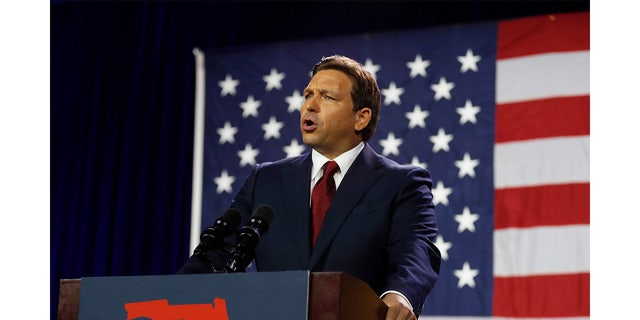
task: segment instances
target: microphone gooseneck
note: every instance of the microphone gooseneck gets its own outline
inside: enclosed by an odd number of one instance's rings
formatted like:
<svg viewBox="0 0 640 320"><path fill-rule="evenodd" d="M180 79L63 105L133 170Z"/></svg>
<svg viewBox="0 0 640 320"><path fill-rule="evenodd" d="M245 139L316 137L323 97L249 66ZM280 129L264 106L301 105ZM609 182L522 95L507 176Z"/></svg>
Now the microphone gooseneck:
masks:
<svg viewBox="0 0 640 320"><path fill-rule="evenodd" d="M207 265L211 272L215 272L215 269L208 260L206 253L208 249L214 249L222 247L225 245L224 238L234 232L240 223L241 219L241 215L239 211L234 208L229 208L219 217L218 217L213 225L205 229L201 234L200 239L200 243L194 250L194 255L200 259L205 265Z"/></svg>
<svg viewBox="0 0 640 320"><path fill-rule="evenodd" d="M259 205L256 209L250 219L248 224L240 229L237 243L232 252L232 256L227 263L227 272L244 272L249 264L255 256L255 249L259 242L262 235L268 231L274 217L274 211L269 205Z"/></svg>

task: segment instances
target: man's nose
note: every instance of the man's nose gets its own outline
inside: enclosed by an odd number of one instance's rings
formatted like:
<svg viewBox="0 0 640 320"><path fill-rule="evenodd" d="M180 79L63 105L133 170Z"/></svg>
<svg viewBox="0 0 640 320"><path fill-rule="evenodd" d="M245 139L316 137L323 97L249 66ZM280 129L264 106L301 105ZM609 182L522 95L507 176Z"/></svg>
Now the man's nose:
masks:
<svg viewBox="0 0 640 320"><path fill-rule="evenodd" d="M313 96L315 97L311 97L305 100L303 104L304 109L311 111L317 111L318 109L317 97Z"/></svg>

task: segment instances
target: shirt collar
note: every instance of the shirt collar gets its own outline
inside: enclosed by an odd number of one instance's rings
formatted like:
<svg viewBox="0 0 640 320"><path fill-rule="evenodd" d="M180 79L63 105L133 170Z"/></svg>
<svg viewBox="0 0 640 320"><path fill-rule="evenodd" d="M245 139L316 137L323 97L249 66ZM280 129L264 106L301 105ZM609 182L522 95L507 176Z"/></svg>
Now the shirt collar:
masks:
<svg viewBox="0 0 640 320"><path fill-rule="evenodd" d="M343 153L334 159L333 160L336 161L341 170L339 172L343 177L364 147L364 142L361 142L353 148ZM312 159L313 165L311 175L312 180L316 177L318 177L322 175L321 171L323 166L326 162L331 160L327 158L315 150L312 150Z"/></svg>

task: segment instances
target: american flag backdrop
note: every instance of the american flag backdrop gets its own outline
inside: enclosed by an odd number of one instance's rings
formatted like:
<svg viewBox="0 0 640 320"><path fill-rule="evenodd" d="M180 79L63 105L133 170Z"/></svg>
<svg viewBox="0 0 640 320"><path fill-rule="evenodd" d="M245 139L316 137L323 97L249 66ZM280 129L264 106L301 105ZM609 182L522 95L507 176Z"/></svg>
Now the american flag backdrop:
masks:
<svg viewBox="0 0 640 320"><path fill-rule="evenodd" d="M433 191L440 232L436 243L443 255L440 278L425 303L422 319L489 319L493 318L588 319L590 312L590 163L590 72L590 17L587 11L481 23L277 43L213 51L196 51L197 67L196 130L194 158L193 247L202 231L226 210L253 165L311 151L301 141L298 122L303 89L309 81L311 68L323 55L342 54L356 59L376 76L382 93L382 103L378 128L370 143L375 150L400 163L410 163L428 168L433 176Z"/></svg>

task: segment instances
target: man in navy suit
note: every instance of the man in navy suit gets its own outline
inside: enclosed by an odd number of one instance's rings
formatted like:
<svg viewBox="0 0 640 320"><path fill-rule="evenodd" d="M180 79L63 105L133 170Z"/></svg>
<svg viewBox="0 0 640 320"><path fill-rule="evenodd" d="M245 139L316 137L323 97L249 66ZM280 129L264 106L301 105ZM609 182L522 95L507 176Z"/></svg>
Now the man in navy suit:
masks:
<svg viewBox="0 0 640 320"><path fill-rule="evenodd" d="M276 216L267 233L262 236L255 252L255 263L257 271L309 270L313 272L341 271L363 280L378 294L389 308L386 319L416 319L421 312L424 301L437 280L441 259L439 251L433 242L438 231L431 190L432 180L429 171L419 167L399 164L376 153L367 143L375 131L380 107L380 92L375 78L357 62L347 57L337 55L324 58L313 67L312 78L304 91L305 99L300 112L300 126L303 142L313 150L303 155L255 166L231 205L242 214L244 223L259 205L267 205L273 208ZM333 159L340 167L333 177L337 190L312 246L311 196L314 185L322 175L324 163ZM178 273L207 272L203 264L192 256ZM215 265L216 257L208 257Z"/></svg>

